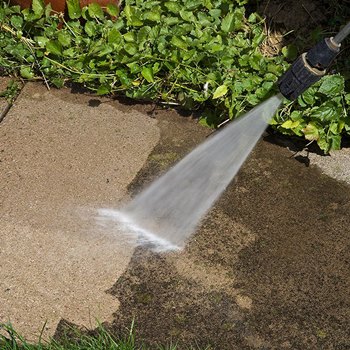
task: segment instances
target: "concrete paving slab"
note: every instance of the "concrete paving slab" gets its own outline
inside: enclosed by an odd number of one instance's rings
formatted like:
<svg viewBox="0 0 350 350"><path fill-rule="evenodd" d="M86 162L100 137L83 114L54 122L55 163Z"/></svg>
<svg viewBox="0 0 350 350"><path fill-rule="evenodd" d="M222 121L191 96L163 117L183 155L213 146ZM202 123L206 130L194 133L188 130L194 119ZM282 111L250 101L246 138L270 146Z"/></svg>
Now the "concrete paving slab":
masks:
<svg viewBox="0 0 350 350"><path fill-rule="evenodd" d="M0 212L1 216L0 241L0 322L10 321L18 331L30 340L35 340L46 322L44 337L53 335L58 321L62 318L80 325L95 327L97 318L100 322L109 320L118 307L118 300L106 292L115 282L127 266L134 249L133 243L104 233L95 223L96 208L116 206L126 195L126 188L141 168L159 139L159 131L155 120L129 106L122 106L116 102L80 94L72 94L67 89L47 91L44 86L30 83L26 85L8 114L0 125Z"/></svg>
<svg viewBox="0 0 350 350"><path fill-rule="evenodd" d="M310 153L309 156L310 160L310 164L315 165L320 168L323 173L329 176L338 180L343 181L350 184L350 148L343 148L342 150L336 151L331 152L328 156L321 156L314 153Z"/></svg>

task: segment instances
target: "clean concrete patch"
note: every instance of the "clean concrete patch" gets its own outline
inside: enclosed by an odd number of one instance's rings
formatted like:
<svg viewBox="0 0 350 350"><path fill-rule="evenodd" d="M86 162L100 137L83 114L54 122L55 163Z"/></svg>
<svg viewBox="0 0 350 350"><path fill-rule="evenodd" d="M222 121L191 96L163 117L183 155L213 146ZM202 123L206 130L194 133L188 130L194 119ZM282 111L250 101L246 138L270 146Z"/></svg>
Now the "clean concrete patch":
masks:
<svg viewBox="0 0 350 350"><path fill-rule="evenodd" d="M115 282L127 266L134 250L133 244L118 237L98 226L95 220L96 209L102 207L116 207L121 200L125 199L127 187L141 168L159 139L159 131L155 120L129 106L122 106L117 102L79 94L73 94L65 89L47 91L43 85L27 84L0 126L0 212L1 216L0 237L0 322L10 321L20 333L35 341L46 321L44 336L52 335L61 317L77 324L94 327L97 319L103 321L109 320L118 307L118 300L106 292Z"/></svg>
<svg viewBox="0 0 350 350"><path fill-rule="evenodd" d="M315 165L320 168L323 173L335 179L343 181L350 184L350 148L344 148L339 151L335 151L331 152L328 156L321 156L313 153L309 154L310 164Z"/></svg>

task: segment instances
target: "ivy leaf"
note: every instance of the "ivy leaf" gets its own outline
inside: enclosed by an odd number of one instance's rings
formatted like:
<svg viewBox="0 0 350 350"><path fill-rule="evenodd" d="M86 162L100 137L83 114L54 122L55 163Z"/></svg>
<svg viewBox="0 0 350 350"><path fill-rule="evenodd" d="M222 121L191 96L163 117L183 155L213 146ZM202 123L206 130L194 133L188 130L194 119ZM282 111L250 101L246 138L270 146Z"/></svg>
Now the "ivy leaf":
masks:
<svg viewBox="0 0 350 350"><path fill-rule="evenodd" d="M152 83L154 82L154 76L152 67L144 67L141 72L142 76L146 79L147 82Z"/></svg>
<svg viewBox="0 0 350 350"><path fill-rule="evenodd" d="M327 102L318 107L313 108L311 113L311 117L318 119L322 121L326 121L331 122L339 119L341 115L341 111L338 106L330 102Z"/></svg>
<svg viewBox="0 0 350 350"><path fill-rule="evenodd" d="M32 9L35 15L39 18L44 14L45 9L45 5L43 0L33 0L32 3Z"/></svg>
<svg viewBox="0 0 350 350"><path fill-rule="evenodd" d="M77 19L81 17L81 12L80 1L78 0L66 0L68 10L68 14L70 19Z"/></svg>
<svg viewBox="0 0 350 350"><path fill-rule="evenodd" d="M11 17L11 25L17 29L21 29L23 25L23 18L20 16L16 16L16 15Z"/></svg>
<svg viewBox="0 0 350 350"><path fill-rule="evenodd" d="M60 43L57 41L51 40L46 43L46 49L48 52L58 56L61 56L62 54L62 47Z"/></svg>
<svg viewBox="0 0 350 350"><path fill-rule="evenodd" d="M293 129L299 126L300 125L300 121L287 120L287 121L282 124L281 127L287 129Z"/></svg>
<svg viewBox="0 0 350 350"><path fill-rule="evenodd" d="M90 37L95 35L96 34L97 26L96 22L92 20L91 21L87 21L85 24L84 29L87 35L90 36Z"/></svg>
<svg viewBox="0 0 350 350"><path fill-rule="evenodd" d="M113 44L120 44L122 42L123 38L121 34L116 28L113 28L109 31L108 36L108 43Z"/></svg>
<svg viewBox="0 0 350 350"><path fill-rule="evenodd" d="M344 89L344 79L342 76L338 75L329 75L324 78L320 87L319 88L319 92L324 94L327 96L334 97L334 95L340 94Z"/></svg>
<svg viewBox="0 0 350 350"><path fill-rule="evenodd" d="M340 150L341 148L341 136L339 135L332 135L330 138L331 141L330 150Z"/></svg>
<svg viewBox="0 0 350 350"><path fill-rule="evenodd" d="M43 48L47 45L45 44L50 40L47 37L43 36L39 36L34 38L38 45L42 48Z"/></svg>
<svg viewBox="0 0 350 350"><path fill-rule="evenodd" d="M297 58L298 52L297 47L295 45L291 44L292 45L284 46L281 51L284 57L290 60L295 60Z"/></svg>
<svg viewBox="0 0 350 350"><path fill-rule="evenodd" d="M218 87L215 91L212 98L214 99L218 99L218 98L222 97L227 94L228 90L228 87L226 85L222 85Z"/></svg>
<svg viewBox="0 0 350 350"><path fill-rule="evenodd" d="M110 93L110 86L108 85L101 85L97 90L97 94L100 95L105 95L109 93Z"/></svg>
<svg viewBox="0 0 350 350"><path fill-rule="evenodd" d="M133 43L126 43L124 47L124 49L128 54L132 56L136 54L138 51L137 46Z"/></svg>
<svg viewBox="0 0 350 350"><path fill-rule="evenodd" d="M174 36L173 36L171 40L171 43L175 46L181 49L186 50L187 50L188 46L186 42L182 39L178 37Z"/></svg>
<svg viewBox="0 0 350 350"><path fill-rule="evenodd" d="M34 76L34 74L30 67L24 66L23 65L20 69L20 73L23 78L28 79L32 79Z"/></svg>
<svg viewBox="0 0 350 350"><path fill-rule="evenodd" d="M110 3L108 4L107 5L106 10L108 14L112 17L117 17L119 14L119 7L111 3Z"/></svg>
<svg viewBox="0 0 350 350"><path fill-rule="evenodd" d="M184 21L191 22L195 22L196 20L196 18L191 11L189 11L181 10L179 13L181 17Z"/></svg>
<svg viewBox="0 0 350 350"><path fill-rule="evenodd" d="M58 34L58 40L61 44L63 46L70 46L71 44L71 36L70 34L66 32L61 30Z"/></svg>
<svg viewBox="0 0 350 350"><path fill-rule="evenodd" d="M175 14L178 14L180 12L181 8L180 4L178 2L174 1L167 1L169 2L165 2L164 5L169 11Z"/></svg>
<svg viewBox="0 0 350 350"><path fill-rule="evenodd" d="M298 101L301 106L312 105L314 105L315 101L315 97L316 89L313 87L311 87L305 91L302 95L298 97Z"/></svg>
<svg viewBox="0 0 350 350"><path fill-rule="evenodd" d="M104 17L103 11L100 5L96 3L91 3L88 7L88 12L91 17L101 19L101 21Z"/></svg>
<svg viewBox="0 0 350 350"><path fill-rule="evenodd" d="M235 25L234 18L234 14L232 13L228 13L222 21L221 27L222 31L227 32L225 33L231 32L234 28L234 23Z"/></svg>
<svg viewBox="0 0 350 350"><path fill-rule="evenodd" d="M304 133L306 139L310 141L314 141L319 139L319 134L318 127L315 123L311 122L301 131Z"/></svg>
<svg viewBox="0 0 350 350"><path fill-rule="evenodd" d="M161 16L160 11L148 11L144 13L143 14L143 19L146 20L154 22L159 22L161 18Z"/></svg>

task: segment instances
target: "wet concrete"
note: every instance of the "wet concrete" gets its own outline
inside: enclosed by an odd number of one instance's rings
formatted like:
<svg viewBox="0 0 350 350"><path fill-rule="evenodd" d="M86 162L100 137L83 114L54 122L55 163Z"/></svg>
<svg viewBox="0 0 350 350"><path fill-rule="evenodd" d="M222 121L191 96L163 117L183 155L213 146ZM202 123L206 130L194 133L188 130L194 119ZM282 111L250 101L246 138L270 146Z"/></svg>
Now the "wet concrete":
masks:
<svg viewBox="0 0 350 350"><path fill-rule="evenodd" d="M293 158L288 150L266 141L261 141L240 172L238 176L204 221L183 252L159 255L141 248L136 251L127 270L110 291L120 299L121 305L110 328L117 333L123 332L135 320L137 336L150 345L172 342L179 344L179 349L186 349L190 345L220 349L349 349L350 299L349 295L350 285L349 267L350 187L323 175L316 167L306 167ZM150 157L148 162L130 187L130 191L134 193L163 169L163 162L154 162L169 154L178 154L177 144L182 144L181 152L191 147L205 136L195 132L191 135L175 132L178 124L184 130L193 128L192 122L174 118L170 124L161 120L162 138Z"/></svg>

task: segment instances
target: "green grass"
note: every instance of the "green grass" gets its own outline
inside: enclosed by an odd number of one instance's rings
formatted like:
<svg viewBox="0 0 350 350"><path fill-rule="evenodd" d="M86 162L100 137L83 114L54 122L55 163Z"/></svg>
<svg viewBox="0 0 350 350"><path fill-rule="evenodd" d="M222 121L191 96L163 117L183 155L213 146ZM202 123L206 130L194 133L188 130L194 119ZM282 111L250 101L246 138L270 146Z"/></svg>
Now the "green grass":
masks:
<svg viewBox="0 0 350 350"><path fill-rule="evenodd" d="M87 334L76 329L69 329L69 332L59 340L53 339L49 341L45 341L39 338L36 344L30 343L14 329L11 325L7 324L7 325L4 324L0 326L4 334L0 336L0 350L49 350L88 350L92 349L97 350L107 349L114 350L127 350L142 349L136 347L133 332L131 329L128 337L124 339L118 339L115 337L103 327L100 325L94 335Z"/></svg>
<svg viewBox="0 0 350 350"><path fill-rule="evenodd" d="M57 339L51 339L48 341L42 340L40 336L36 343L30 343L22 336L9 324L0 324L0 349L3 350L146 350L151 348L141 345L137 345L135 341L134 330L132 325L128 335L123 338L116 337L107 330L100 324L94 332L84 332L73 328L69 328L66 334ZM169 344L168 346L157 346L156 349L161 350L176 350L178 346Z"/></svg>

